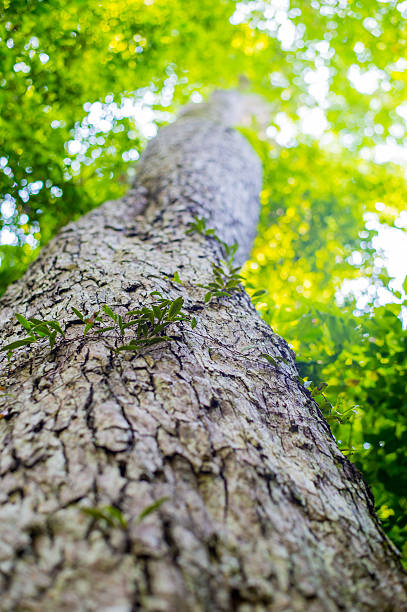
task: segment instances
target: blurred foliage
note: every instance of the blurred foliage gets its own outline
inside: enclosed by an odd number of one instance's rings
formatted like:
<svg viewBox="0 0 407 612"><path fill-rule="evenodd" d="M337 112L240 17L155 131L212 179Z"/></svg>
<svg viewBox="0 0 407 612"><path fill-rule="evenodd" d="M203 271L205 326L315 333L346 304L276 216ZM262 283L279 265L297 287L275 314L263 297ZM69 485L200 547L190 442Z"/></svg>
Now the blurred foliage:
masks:
<svg viewBox="0 0 407 612"><path fill-rule="evenodd" d="M171 121L180 105L203 98L215 87L229 88L246 81L270 102L270 124L266 131L244 130L264 162L261 223L252 258L245 268L248 290L268 289L258 306L265 319L294 345L302 376L315 383L328 382L325 394L335 408L324 408L340 447L361 468L375 494L378 512L395 543L407 553L407 468L406 331L402 325L405 294L396 292L374 247L375 230L366 222L369 214L385 227L406 226L400 220L407 193L404 168L377 160L401 161L407 120L406 85L407 3L394 0L254 0L239 2L228 0L70 0L0 0L0 290L18 277L60 226L107 200L124 194L141 150L160 124ZM364 278L364 305L344 288Z"/></svg>

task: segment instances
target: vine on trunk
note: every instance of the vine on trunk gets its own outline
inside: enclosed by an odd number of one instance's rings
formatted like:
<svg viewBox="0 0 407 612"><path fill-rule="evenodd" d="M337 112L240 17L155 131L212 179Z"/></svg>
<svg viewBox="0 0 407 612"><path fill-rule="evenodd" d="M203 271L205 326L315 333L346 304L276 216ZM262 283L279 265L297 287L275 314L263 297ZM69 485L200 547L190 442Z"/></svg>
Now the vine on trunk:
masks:
<svg viewBox="0 0 407 612"><path fill-rule="evenodd" d="M168 335L169 328L180 323L189 322L193 331L198 321L183 311L184 299L180 296L172 300L155 290L149 294L153 299L152 303L122 314L113 311L113 307L106 304L100 310L87 315L74 308L71 308L80 323L84 325L84 337L90 332L105 335L109 332L114 332L114 337L122 343L117 346L108 345L109 349L117 353L127 351L138 352L151 346L172 341L178 337ZM194 221L190 223L186 233L190 234L197 233L215 240L220 244L223 256L211 263L212 273L212 280L205 284L199 283L195 286L208 290L203 298L205 307L213 298L231 297L233 293L241 290L244 277L238 273L240 267L234 265L234 258L238 247L237 243L230 245L221 240L213 228L207 228L207 222L205 218L194 217ZM7 351L9 361L14 351L23 346L27 346L47 338L52 350L59 334L65 339L65 332L57 320L43 320L33 317L27 318L16 312L16 319L28 334L25 338L4 345L0 350ZM327 420L336 420L343 422L351 417L349 410L343 413L332 406L323 393L326 383L315 386L313 382L295 376L296 381L308 390L312 398L316 401ZM257 355L265 360L278 371L279 362L288 363L285 359L262 352ZM177 270L172 277L164 276L170 282L184 285ZM255 301L267 292L259 289L250 296ZM104 316L111 320L112 324L107 324ZM126 337L129 331L134 331L130 338ZM106 518L102 512L98 519ZM246 358L250 358L242 353L238 353ZM0 419L5 415L0 412Z"/></svg>

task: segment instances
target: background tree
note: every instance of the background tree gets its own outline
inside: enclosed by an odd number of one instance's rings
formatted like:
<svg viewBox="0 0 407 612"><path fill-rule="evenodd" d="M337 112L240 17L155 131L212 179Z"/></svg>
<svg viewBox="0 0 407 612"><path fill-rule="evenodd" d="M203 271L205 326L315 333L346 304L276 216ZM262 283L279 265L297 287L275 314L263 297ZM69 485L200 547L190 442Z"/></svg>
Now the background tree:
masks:
<svg viewBox="0 0 407 612"><path fill-rule="evenodd" d="M252 261L245 267L249 292L266 287L269 293L256 305L267 321L295 346L302 375L317 384L329 382L325 395L334 404L335 412L318 397L342 450L363 470L375 492L377 509L391 538L404 550L407 530L405 448L406 417L405 388L406 336L401 324L404 294L400 285L391 284L376 251L374 239L377 228L404 227L405 182L403 168L376 162L388 159L403 160L401 145L405 134L405 4L361 1L351 6L343 2L296 3L242 2L129 2L24 2L3 2L0 23L0 104L0 187L2 196L1 275L3 287L18 276L59 227L109 198L119 197L127 188L126 172L158 125L171 120L180 104L203 97L215 86L232 87L244 73L253 89L269 100L273 110L267 133L246 132L260 155L265 169L260 227ZM366 300L354 302L343 290L345 280L362 278ZM384 291L391 303L382 306Z"/></svg>

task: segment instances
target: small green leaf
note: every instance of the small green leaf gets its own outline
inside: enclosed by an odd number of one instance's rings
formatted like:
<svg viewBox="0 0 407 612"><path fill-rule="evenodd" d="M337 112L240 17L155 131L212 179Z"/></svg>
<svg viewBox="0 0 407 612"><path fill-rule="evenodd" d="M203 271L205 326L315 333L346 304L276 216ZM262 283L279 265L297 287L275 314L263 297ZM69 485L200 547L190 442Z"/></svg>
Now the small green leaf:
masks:
<svg viewBox="0 0 407 612"><path fill-rule="evenodd" d="M267 291L265 290L259 290L254 293L253 293L251 297L253 298L258 297L267 293Z"/></svg>
<svg viewBox="0 0 407 612"><path fill-rule="evenodd" d="M142 313L141 309L136 310L128 311L126 314L129 316L138 316L142 314Z"/></svg>
<svg viewBox="0 0 407 612"><path fill-rule="evenodd" d="M94 321L89 321L89 319L85 326L84 331L84 336L86 336L86 335L94 325Z"/></svg>
<svg viewBox="0 0 407 612"><path fill-rule="evenodd" d="M65 334L60 325L59 322L55 321L48 321L47 324L58 333L63 336L65 336Z"/></svg>
<svg viewBox="0 0 407 612"><path fill-rule="evenodd" d="M130 344L118 346L115 350L115 352L130 351L137 351L141 349L142 344L138 343L139 344L134 343L130 343Z"/></svg>
<svg viewBox="0 0 407 612"><path fill-rule="evenodd" d="M124 516L122 512L117 508L113 506L106 506L104 510L109 515L124 529L127 527L127 521Z"/></svg>
<svg viewBox="0 0 407 612"><path fill-rule="evenodd" d="M117 316L108 305L103 305L102 308L105 313L114 321L118 320L117 319Z"/></svg>
<svg viewBox="0 0 407 612"><path fill-rule="evenodd" d="M191 321L191 327L193 330L196 326L197 324L197 320L194 316Z"/></svg>
<svg viewBox="0 0 407 612"><path fill-rule="evenodd" d="M205 294L205 298L204 299L205 303L207 303L211 300L212 296L212 292L210 291Z"/></svg>
<svg viewBox="0 0 407 612"><path fill-rule="evenodd" d="M147 323L147 320L153 327L155 318L154 311L151 309L147 308L143 308L143 313Z"/></svg>
<svg viewBox="0 0 407 612"><path fill-rule="evenodd" d="M261 357L265 358L268 362L275 366L277 366L277 362L275 358L274 358L270 355L265 353L261 353L260 356Z"/></svg>
<svg viewBox="0 0 407 612"><path fill-rule="evenodd" d="M106 506L99 508L95 507L91 507L81 508L81 511L86 514L98 521L102 521L106 522L109 526L114 527L121 527L122 529L126 529L128 523L120 510L112 506Z"/></svg>
<svg viewBox="0 0 407 612"><path fill-rule="evenodd" d="M91 507L84 507L86 508L81 508L81 512L90 516L98 520L102 519L108 521L102 509Z"/></svg>
<svg viewBox="0 0 407 612"><path fill-rule="evenodd" d="M155 325L154 328L153 333L156 335L154 336L158 336L162 335L162 332L172 323L170 322L165 322L158 325Z"/></svg>
<svg viewBox="0 0 407 612"><path fill-rule="evenodd" d="M309 388L311 391L311 397L315 398L323 394L323 391L328 387L328 383L322 382L316 386L310 385Z"/></svg>
<svg viewBox="0 0 407 612"><path fill-rule="evenodd" d="M179 313L183 305L184 301L182 297L179 297L172 303L169 309L167 317L168 319L172 319L175 315Z"/></svg>
<svg viewBox="0 0 407 612"><path fill-rule="evenodd" d="M214 273L216 272L220 275L222 275L224 273L223 269L219 266L213 263L212 264L212 271L213 269Z"/></svg>
<svg viewBox="0 0 407 612"><path fill-rule="evenodd" d="M38 341L38 339L36 338L30 337L32 338L25 338L21 340L16 341L4 346L0 349L2 351L11 351L22 346L28 345L34 342Z"/></svg>
<svg viewBox="0 0 407 612"><path fill-rule="evenodd" d="M72 310L77 317L83 322L84 322L84 315L81 314L76 308L72 307Z"/></svg>
<svg viewBox="0 0 407 612"><path fill-rule="evenodd" d="M37 320L38 319L30 319L30 321L35 322L37 323L31 327L30 332L31 334L35 334L41 337L48 337L51 333L51 332L46 322Z"/></svg>
<svg viewBox="0 0 407 612"><path fill-rule="evenodd" d="M164 309L163 311L159 306L153 305L152 304L152 308L155 318L159 321L162 317L164 313Z"/></svg>
<svg viewBox="0 0 407 612"><path fill-rule="evenodd" d="M55 343L57 332L55 331L51 333L48 338L50 345L51 349L52 349Z"/></svg>
<svg viewBox="0 0 407 612"><path fill-rule="evenodd" d="M144 345L149 345L158 344L156 343L171 341L171 337L165 336L158 336L154 337L148 338L144 341Z"/></svg>
<svg viewBox="0 0 407 612"><path fill-rule="evenodd" d="M125 329L132 326L137 325L139 324L140 320L138 319L134 320L132 320L127 322L123 324L123 326Z"/></svg>
<svg viewBox="0 0 407 612"><path fill-rule="evenodd" d="M144 509L138 516L136 520L137 523L139 523L145 518L152 513L158 509L164 502L169 500L169 498L167 497L162 497L150 505L145 508Z"/></svg>
<svg viewBox="0 0 407 612"><path fill-rule="evenodd" d="M23 316L17 313L15 313L15 316L19 323L28 331L30 331L32 324Z"/></svg>
<svg viewBox="0 0 407 612"><path fill-rule="evenodd" d="M29 320L29 322L31 322L36 325L43 325L47 323L47 321L46 321L32 317L30 317Z"/></svg>
<svg viewBox="0 0 407 612"><path fill-rule="evenodd" d="M235 279L228 281L226 284L226 289L233 289L237 288L240 284L241 283L237 280L233 280Z"/></svg>
<svg viewBox="0 0 407 612"><path fill-rule="evenodd" d="M139 337L144 336L145 338L148 337L149 331L147 324L143 323L141 323L138 328L137 331L138 338Z"/></svg>

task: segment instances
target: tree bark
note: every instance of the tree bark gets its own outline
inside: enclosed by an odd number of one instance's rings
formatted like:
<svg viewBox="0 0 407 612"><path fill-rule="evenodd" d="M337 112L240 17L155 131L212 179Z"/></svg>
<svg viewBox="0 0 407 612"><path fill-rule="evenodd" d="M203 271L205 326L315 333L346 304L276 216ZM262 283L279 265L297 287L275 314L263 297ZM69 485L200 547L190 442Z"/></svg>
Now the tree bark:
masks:
<svg viewBox="0 0 407 612"><path fill-rule="evenodd" d="M0 340L2 345L22 337L13 313L64 321L68 333L51 351L45 342L17 349L9 364L3 352L1 383L9 394L2 399L3 418L0 422L0 585L2 610L35 611L268 611L407 610L406 575L374 512L373 499L359 472L339 451L328 426L307 391L298 383L293 351L260 319L243 289L204 305L205 290L195 285L211 280L211 264L221 253L217 240L185 232L194 215L205 217L223 241L239 243L239 261L248 256L257 221L261 171L259 159L242 136L230 128L247 113L246 103L236 94L217 94L211 104L193 108L151 142L139 164L136 183L122 200L107 203L61 231L41 253L23 279L11 286L2 300ZM149 293L154 290L185 299L185 309L198 318L198 327L178 326L175 340L135 354L115 354L102 336L86 335L70 307L91 313L106 304L124 311L150 303ZM106 526L80 511L83 507L117 506L128 520L126 529ZM144 508L162 496L169 499L140 523L135 519ZM258 357L265 352L279 360L277 368ZM178 271L183 286L164 279Z"/></svg>

